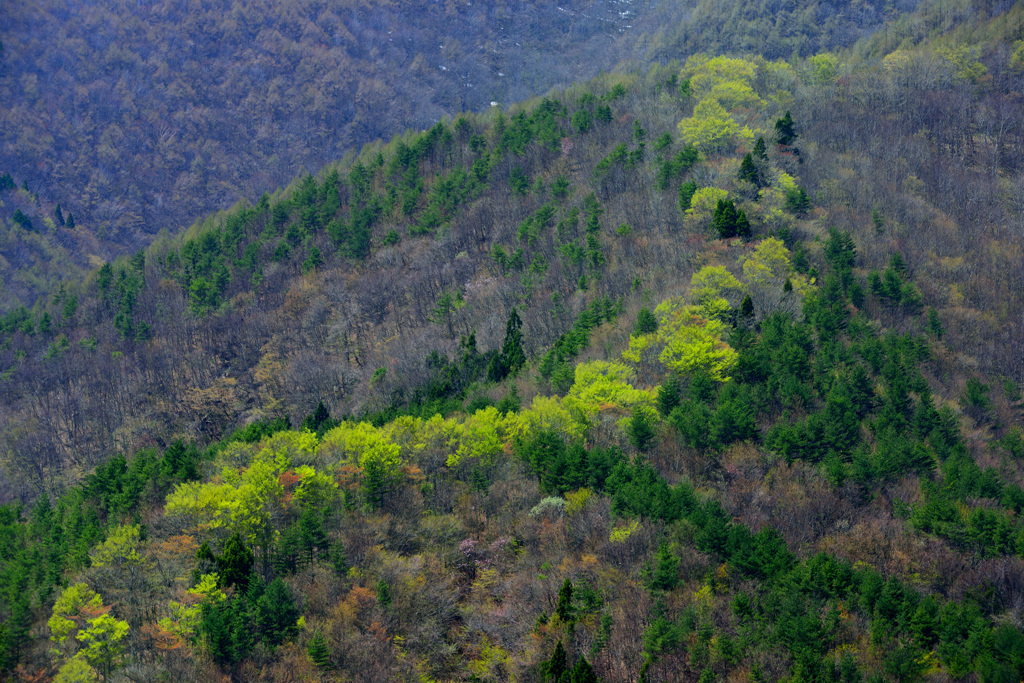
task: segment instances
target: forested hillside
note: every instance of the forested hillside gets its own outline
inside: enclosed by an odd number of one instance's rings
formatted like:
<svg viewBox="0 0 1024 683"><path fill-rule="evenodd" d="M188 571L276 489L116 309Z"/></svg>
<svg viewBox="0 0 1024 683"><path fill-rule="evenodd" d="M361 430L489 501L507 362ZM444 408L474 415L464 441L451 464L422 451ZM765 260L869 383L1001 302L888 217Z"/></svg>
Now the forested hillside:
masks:
<svg viewBox="0 0 1024 683"><path fill-rule="evenodd" d="M450 117L295 179L286 190L235 207L67 282L34 308L15 308L0 318L0 453L4 468L0 514L0 675L16 680L663 681L1019 681L1024 674L1024 433L1021 429L1024 202L1024 9L935 3L840 52L787 57L709 54L582 83L515 106ZM19 206L34 203L30 188L6 190Z"/></svg>
<svg viewBox="0 0 1024 683"><path fill-rule="evenodd" d="M20 303L30 307L66 279L68 262L90 269L90 255L107 260L148 245L161 228L176 232L205 215L285 185L300 172L315 172L365 143L410 129L424 130L445 116L487 109L493 100L504 106L589 78L618 65L634 70L651 58L667 61L701 50L762 52L769 57L805 56L849 44L915 3L801 3L785 10L744 0L721 2L583 0L561 3L376 2L247 0L243 2L42 2L19 0L6 3L0 33L0 169L29 193L27 206L0 195L0 239L6 247L0 313ZM68 229L55 213L58 206L75 218L75 229ZM745 17L743 26L722 22L729 15ZM13 219L16 208L30 219L32 225Z"/></svg>

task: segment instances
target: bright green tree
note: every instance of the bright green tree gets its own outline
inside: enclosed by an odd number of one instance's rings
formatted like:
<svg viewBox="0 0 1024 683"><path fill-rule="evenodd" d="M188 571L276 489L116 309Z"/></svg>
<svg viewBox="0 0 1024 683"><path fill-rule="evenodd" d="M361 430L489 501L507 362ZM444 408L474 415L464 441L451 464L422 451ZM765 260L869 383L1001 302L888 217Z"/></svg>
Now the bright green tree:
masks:
<svg viewBox="0 0 1024 683"><path fill-rule="evenodd" d="M747 127L741 128L716 99L709 97L698 103L694 110L692 117L684 119L678 124L678 129L683 141L694 146L705 155L721 154L730 150L740 144L753 144L753 134Z"/></svg>
<svg viewBox="0 0 1024 683"><path fill-rule="evenodd" d="M623 354L623 358L640 363L643 351L652 346L662 346L660 360L666 367L679 373L689 375L699 372L706 372L717 381L726 381L729 371L738 359L738 354L721 338L727 328L720 320L705 318L697 306L687 306L681 297L673 297L662 302L655 311L660 320L658 332L631 338L629 348Z"/></svg>
<svg viewBox="0 0 1024 683"><path fill-rule="evenodd" d="M53 683L94 683L99 681L98 674L88 663L83 657L74 657L66 662L61 666L53 680Z"/></svg>
<svg viewBox="0 0 1024 683"><path fill-rule="evenodd" d="M105 680L109 678L110 673L121 661L124 651L124 645L122 641L129 631L128 621L119 620L108 614L102 614L87 621L87 627L79 630L75 637L84 645L78 654L85 658L87 662L102 673Z"/></svg>

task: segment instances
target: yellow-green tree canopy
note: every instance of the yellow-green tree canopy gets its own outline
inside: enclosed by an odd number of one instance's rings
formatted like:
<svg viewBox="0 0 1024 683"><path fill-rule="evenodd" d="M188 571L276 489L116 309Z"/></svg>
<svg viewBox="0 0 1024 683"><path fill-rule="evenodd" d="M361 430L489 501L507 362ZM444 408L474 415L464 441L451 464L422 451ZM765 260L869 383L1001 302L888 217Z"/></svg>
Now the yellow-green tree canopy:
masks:
<svg viewBox="0 0 1024 683"><path fill-rule="evenodd" d="M1011 57L1010 62L1011 69L1020 70L1024 69L1024 40L1018 40L1014 45L1014 51Z"/></svg>
<svg viewBox="0 0 1024 683"><path fill-rule="evenodd" d="M142 564L143 558L139 551L140 537L140 527L136 525L120 525L112 530L105 541L95 547L90 553L91 560L94 567L102 567L110 565Z"/></svg>
<svg viewBox="0 0 1024 683"><path fill-rule="evenodd" d="M86 662L84 658L74 657L66 662L61 667L53 680L53 683L93 683L99 680L97 672Z"/></svg>
<svg viewBox="0 0 1024 683"><path fill-rule="evenodd" d="M766 316L777 310L792 312L798 310L806 293L810 290L811 284L805 276L795 272L791 264L790 253L781 240L770 237L757 244L752 253L741 259L744 278L748 286L756 314L762 317Z"/></svg>
<svg viewBox="0 0 1024 683"><path fill-rule="evenodd" d="M83 625L88 617L99 615L106 610L100 595L91 589L84 583L76 583L64 590L55 602L48 624L51 634L51 640L58 644L62 644Z"/></svg>
<svg viewBox="0 0 1024 683"><path fill-rule="evenodd" d="M723 266L706 266L692 276L691 280L690 299L704 317L720 319L733 308L738 306L746 292L746 286L738 280Z"/></svg>
<svg viewBox="0 0 1024 683"><path fill-rule="evenodd" d="M660 321L658 330L650 334L631 337L629 348L623 353L623 357L634 362L640 362L642 351L657 344L662 347L659 359L668 368L682 374L692 374L702 371L719 381L727 381L729 371L736 363L739 355L721 338L727 328L720 320L704 317L697 306L687 306L681 297L673 297L662 302L655 311Z"/></svg>
<svg viewBox="0 0 1024 683"><path fill-rule="evenodd" d="M575 439L583 438L587 427L576 421L569 409L559 397L546 397L537 395L533 401L529 409L521 411L518 416L519 428L519 434L524 435L541 431L552 431L564 434Z"/></svg>
<svg viewBox="0 0 1024 683"><path fill-rule="evenodd" d="M987 69L977 58L977 48L972 48L966 45L940 45L936 50L936 54L951 68L956 79L973 82L977 82L987 74Z"/></svg>
<svg viewBox="0 0 1024 683"><path fill-rule="evenodd" d="M839 63L837 58L834 54L828 53L821 53L821 54L813 56L808 59L808 66L812 82L822 85L830 85L835 83L839 77Z"/></svg>
<svg viewBox="0 0 1024 683"><path fill-rule="evenodd" d="M124 646L121 642L130 630L127 621L117 619L109 614L110 608L104 605L101 597L83 582L67 587L56 600L48 623L52 639L69 659L62 667L58 677L67 681L88 681L96 678L90 678L91 668L99 669L106 676L119 661L123 653ZM72 645L71 634L79 646L77 653ZM70 664L78 659L80 663Z"/></svg>
<svg viewBox="0 0 1024 683"><path fill-rule="evenodd" d="M345 422L325 434L319 448L320 459L329 466L335 466L343 464L352 464L359 465L365 453L371 450L378 453L389 452L400 453L401 448L391 440L384 431L366 422Z"/></svg>
<svg viewBox="0 0 1024 683"><path fill-rule="evenodd" d="M710 97L699 102L695 108L692 117L681 120L678 126L680 135L685 143L694 145L703 153L708 155L730 151L740 145L752 145L755 135L748 127L741 128L717 100Z"/></svg>
<svg viewBox="0 0 1024 683"><path fill-rule="evenodd" d="M715 187L706 187L697 190L691 199L690 207L686 212L687 215L703 219L710 219L719 201L727 199L728 195L728 191Z"/></svg>
<svg viewBox="0 0 1024 683"><path fill-rule="evenodd" d="M519 419L513 414L504 417L495 407L487 407L466 418L464 422L455 424L451 432L450 446L451 452L447 463L450 468L466 460L489 463L508 446L518 429Z"/></svg>
<svg viewBox="0 0 1024 683"><path fill-rule="evenodd" d="M575 381L564 400L564 405L568 408L574 419L584 425L589 425L594 416L604 410L613 409L629 409L638 405L649 405L653 399L649 392L635 389L631 383L635 376L634 370L625 364L605 361L591 361L577 365L575 372Z"/></svg>
<svg viewBox="0 0 1024 683"><path fill-rule="evenodd" d="M190 596L190 602L184 603L172 600L167 603L172 616L160 619L157 624L168 633L176 636L179 642L183 642L194 636L201 622L201 602L205 600L219 602L226 599L226 595L218 588L219 578L216 573L202 575L198 584L187 591Z"/></svg>
<svg viewBox="0 0 1024 683"><path fill-rule="evenodd" d="M708 94L707 99L715 100L725 109L730 111L738 109L751 109L758 110L765 106L765 101L756 94L748 84L740 81L726 81L715 84Z"/></svg>
<svg viewBox="0 0 1024 683"><path fill-rule="evenodd" d="M316 436L307 431L292 431L279 433L259 443L240 448L227 449L220 460L223 467L219 475L208 483L192 482L179 485L166 499L165 513L170 516L185 516L198 527L208 529L228 527L244 536L249 543L256 543L270 528L270 522L276 509L295 503L321 506L333 496L337 486L332 477L318 472L310 465L301 465L292 470L293 458L312 459L317 449Z"/></svg>
<svg viewBox="0 0 1024 683"><path fill-rule="evenodd" d="M688 59L680 75L682 79L690 81L691 91L698 100L703 99L720 83L731 82L751 86L757 72L757 66L755 62L742 59L721 56L710 58L699 52Z"/></svg>
<svg viewBox="0 0 1024 683"><path fill-rule="evenodd" d="M84 657L89 664L106 675L119 663L124 651L124 646L121 642L130 630L127 621L117 619L108 614L102 614L92 619L88 619L88 627L79 631L75 637L84 645L77 656Z"/></svg>

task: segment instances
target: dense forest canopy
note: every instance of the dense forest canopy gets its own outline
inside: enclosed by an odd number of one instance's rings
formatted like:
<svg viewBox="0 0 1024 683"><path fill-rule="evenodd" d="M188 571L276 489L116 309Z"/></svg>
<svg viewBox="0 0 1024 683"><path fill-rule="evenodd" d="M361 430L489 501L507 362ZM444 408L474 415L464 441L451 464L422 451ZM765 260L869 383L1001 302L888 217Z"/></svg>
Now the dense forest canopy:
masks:
<svg viewBox="0 0 1024 683"><path fill-rule="evenodd" d="M16 175L0 175L10 253L37 260L6 282L48 293L29 307L12 301L0 324L0 679L46 681L264 680L269 681L774 681L840 683L971 680L1013 683L1024 677L1024 394L1024 228L1024 6L928 0L909 16L890 6L693 7L689 20L710 32L650 33L643 50L668 50L675 61L598 77L516 104L434 120L295 178L283 192L263 193L113 260L89 263L78 249L103 246L77 227L85 210L55 203ZM770 33L762 14L777 16L774 52L753 39ZM61 282L46 277L45 259L69 265ZM842 27L865 38L832 53ZM185 55L214 55L216 47L190 45Z"/></svg>

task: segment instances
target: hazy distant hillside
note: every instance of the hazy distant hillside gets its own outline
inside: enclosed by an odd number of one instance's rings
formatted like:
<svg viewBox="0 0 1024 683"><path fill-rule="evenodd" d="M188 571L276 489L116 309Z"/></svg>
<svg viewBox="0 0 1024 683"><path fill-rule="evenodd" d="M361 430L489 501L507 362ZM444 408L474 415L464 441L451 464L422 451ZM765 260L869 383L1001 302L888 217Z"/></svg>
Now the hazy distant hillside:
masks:
<svg viewBox="0 0 1024 683"><path fill-rule="evenodd" d="M144 247L162 227L176 231L204 215L284 185L300 172L314 171L370 140L433 124L443 116L486 109L493 100L505 105L586 79L624 62L634 69L652 57L667 63L698 50L736 50L775 56L806 55L847 45L913 4L800 2L784 8L746 0L725 3L683 0L572 0L563 3L377 2L350 0L279 2L273 0L221 1L198 5L181 2L63 2L18 0L6 3L0 35L0 173L8 172L42 201L25 209L41 237L24 237L10 220L13 206L0 207L0 218L9 230L5 240L23 251L74 245L68 258L87 268L90 255L106 259ZM33 276L4 275L8 287L0 311L19 303L30 305L65 275L64 260L40 253L25 262L13 261L10 268L33 269ZM91 237L77 237L44 224L59 203Z"/></svg>
<svg viewBox="0 0 1024 683"><path fill-rule="evenodd" d="M277 2L258 0L243 3L215 2L200 6L175 1L147 3L8 3L5 12L2 91L5 103L1 164L20 183L78 213L78 223L128 247L141 245L161 228L180 228L201 215L287 183L297 172L317 169L364 142L412 127L425 128L446 114L486 108L492 100L506 104L607 70L623 57L624 36L634 20L643 22L649 2L496 3Z"/></svg>

